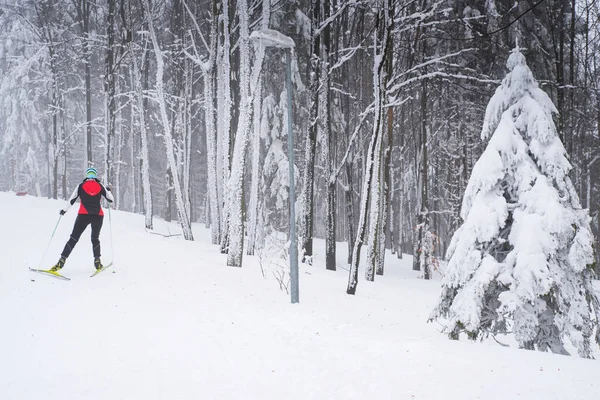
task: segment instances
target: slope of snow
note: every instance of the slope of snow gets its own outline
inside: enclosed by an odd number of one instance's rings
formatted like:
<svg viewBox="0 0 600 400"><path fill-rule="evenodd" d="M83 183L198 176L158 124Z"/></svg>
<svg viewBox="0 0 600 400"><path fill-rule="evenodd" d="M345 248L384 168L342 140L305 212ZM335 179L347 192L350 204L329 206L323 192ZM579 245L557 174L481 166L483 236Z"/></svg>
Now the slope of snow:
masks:
<svg viewBox="0 0 600 400"><path fill-rule="evenodd" d="M195 242L185 242L181 236L167 238L144 232L144 216L112 211L111 222L106 216L101 237L104 263L113 259L110 237L111 224L114 245L114 267L91 279L93 270L89 230L85 232L62 272L73 280L67 282L29 272L28 265L37 269L63 202L0 192L0 248L4 267L0 269L0 391L2 399L206 399L516 399L597 399L600 388L600 361L506 348L491 342L478 343L449 341L439 333L439 325L425 323L440 291L439 281L423 281L411 268L410 258L400 261L388 255L385 275L372 283L360 278L356 296L345 295L348 272L344 263L335 273L324 269L324 243L317 242L315 266L300 266L300 304L292 305L275 277L281 270L282 260L244 256L244 268L225 267L226 256L219 253L218 246L210 245L210 232L201 225L193 224ZM76 216L74 206L60 223L42 265L47 268L57 260ZM155 220L156 231L179 232L177 225ZM339 244L338 261L346 260L347 245Z"/></svg>

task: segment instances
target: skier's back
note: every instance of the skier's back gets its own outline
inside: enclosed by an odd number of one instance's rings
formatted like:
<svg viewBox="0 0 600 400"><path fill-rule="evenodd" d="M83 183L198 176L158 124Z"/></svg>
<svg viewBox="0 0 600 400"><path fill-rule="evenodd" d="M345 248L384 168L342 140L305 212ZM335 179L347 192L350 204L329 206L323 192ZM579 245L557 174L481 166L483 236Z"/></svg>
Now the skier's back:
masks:
<svg viewBox="0 0 600 400"><path fill-rule="evenodd" d="M109 188L105 188L97 178L97 172L95 168L88 168L86 171L86 176L82 183L77 186L64 208L60 210L60 214L64 215L67 211L75 202L79 197L80 201L80 205L77 218L74 225L72 233L61 254L60 259L57 264L52 267L50 271L57 271L62 269L67 259L87 226L91 224L91 237L94 259L94 265L97 270L101 269L102 265L100 259L100 244L99 237L103 222L104 213L100 204L102 197L105 197L108 202L112 203L114 200Z"/></svg>

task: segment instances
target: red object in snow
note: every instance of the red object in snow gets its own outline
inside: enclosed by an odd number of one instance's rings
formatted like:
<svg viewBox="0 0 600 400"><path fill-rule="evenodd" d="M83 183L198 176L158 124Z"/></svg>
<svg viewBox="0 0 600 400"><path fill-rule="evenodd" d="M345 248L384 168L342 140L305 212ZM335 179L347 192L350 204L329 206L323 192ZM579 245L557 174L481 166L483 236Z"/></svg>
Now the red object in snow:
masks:
<svg viewBox="0 0 600 400"><path fill-rule="evenodd" d="M24 196L28 194L27 192L16 192L16 195L19 196Z"/></svg>

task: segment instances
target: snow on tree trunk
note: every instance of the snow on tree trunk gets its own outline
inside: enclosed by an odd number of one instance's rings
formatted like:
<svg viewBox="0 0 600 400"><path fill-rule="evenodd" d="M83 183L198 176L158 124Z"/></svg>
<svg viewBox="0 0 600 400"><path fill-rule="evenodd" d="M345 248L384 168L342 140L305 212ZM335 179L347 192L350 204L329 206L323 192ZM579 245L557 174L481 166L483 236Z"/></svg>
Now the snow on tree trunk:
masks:
<svg viewBox="0 0 600 400"><path fill-rule="evenodd" d="M421 167L420 192L421 196L420 209L417 219L417 225L414 256L413 259L413 270L423 270L423 278L427 280L430 279L435 260L433 256L433 234L429 228L429 175L428 138L428 121L427 112L428 102L427 95L428 91L427 84L427 79L422 79L421 84L421 131L422 135L421 144L422 149L421 154Z"/></svg>
<svg viewBox="0 0 600 400"><path fill-rule="evenodd" d="M335 156L334 136L331 126L331 114L330 91L331 82L329 73L330 43L331 32L329 23L323 30L321 44L319 97L318 101L320 105L319 110L318 137L321 141L322 153L322 161L325 167L326 185L326 202L325 233L325 253L326 269L336 271L336 206L335 201L336 184L337 178L333 169L333 164ZM321 3L323 20L327 20L329 16L329 1L326 0Z"/></svg>
<svg viewBox="0 0 600 400"><path fill-rule="evenodd" d="M368 213L370 218L369 233L369 251L365 274L368 279L373 280L376 257L376 243L377 229L379 217L378 212L380 208L379 195L380 168L381 162L381 152L383 140L382 117L382 70L386 53L384 47L380 48L380 42L385 45L386 41L381 41L378 36L382 33L375 31L374 38L373 87L374 91L374 118L373 131L367 153L360 204L360 214L357 229L357 235L354 245L349 275L349 281L346 294L355 294L358 281L358 268L360 260L360 252L365 236ZM382 16L378 14L378 19L379 29L386 27L385 21L381 21ZM388 17L387 6L384 6L384 18ZM386 29L384 35L388 34Z"/></svg>
<svg viewBox="0 0 600 400"><path fill-rule="evenodd" d="M386 112L387 116L386 121L387 141L385 148L383 150L383 166L381 192L381 218L379 240L379 246L376 270L376 275L383 275L384 271L385 255L386 246L393 244L393 218L391 212L391 206L393 198L391 189L393 176L391 169L391 155L393 144L393 133L394 111L393 107L388 107ZM393 37L392 33L394 21L393 19L394 13L393 1L388 0L388 8L385 20L386 24L386 31L384 35L385 44L384 51L393 52ZM383 78L382 92L382 97L389 100L386 89L390 78L393 72L393 54L385 54L385 74Z"/></svg>
<svg viewBox="0 0 600 400"><path fill-rule="evenodd" d="M211 239L213 244L219 244L221 239L221 217L218 205L218 190L216 158L217 158L216 140L216 135L214 104L214 73L215 69L214 60L214 56L211 56L210 69L203 73L204 80L205 118L207 141L207 165L208 195L210 207L211 231ZM211 38L211 49L216 50L216 43L213 49L213 42L216 42L216 37Z"/></svg>
<svg viewBox="0 0 600 400"><path fill-rule="evenodd" d="M179 167L177 171L181 179L183 200L188 218L192 221L192 212L190 195L191 191L190 181L191 177L191 110L190 106L191 92L191 77L193 69L184 54L185 49L189 48L188 21L185 11L183 1L178 0L173 3L173 17L170 28L175 38L175 42L172 47L172 53L171 58L177 67L172 74L174 89L177 94L174 107L175 111L173 135L176 139L177 158Z"/></svg>
<svg viewBox="0 0 600 400"><path fill-rule="evenodd" d="M387 180L389 180L389 175L386 179L386 173L382 171L381 181L380 212L380 218L381 220L379 225L378 242L375 244L378 246L376 264L376 275L384 275L384 269L386 245L389 236L386 230L388 229L387 224L388 219L387 215L389 207L388 200ZM385 169L386 158L384 149L383 163L384 165L383 169Z"/></svg>
<svg viewBox="0 0 600 400"><path fill-rule="evenodd" d="M207 166L208 194L211 224L211 239L213 244L219 244L222 237L221 210L219 206L219 187L223 183L218 181L217 160L217 129L215 121L214 99L215 89L215 77L218 72L216 63L217 51L218 20L217 17L217 0L212 0L212 9L209 57L208 64L202 69L204 84L204 98L205 120L207 140Z"/></svg>
<svg viewBox="0 0 600 400"><path fill-rule="evenodd" d="M311 0L311 28L312 32L311 47L312 54L311 55L309 77L309 84L311 96L305 148L305 167L303 173L303 177L304 187L302 195L301 240L302 262L312 265L313 249L313 230L314 220L313 216L314 200L314 179L315 161L319 98L319 63L320 35L316 35L314 31L318 26L320 22L320 0Z"/></svg>
<svg viewBox="0 0 600 400"><path fill-rule="evenodd" d="M163 85L164 62L157 38L152 19L152 14L147 0L143 0L145 6L149 13L148 20L150 34L156 57L156 88L164 134L164 138L166 149L166 154L168 163L172 176L179 221L182 228L184 238L187 240L193 240L193 236L190 222L185 205L174 152L173 138L171 132L171 127L169 123Z"/></svg>
<svg viewBox="0 0 600 400"><path fill-rule="evenodd" d="M239 44L240 58L240 108L238 126L236 135L228 189L228 213L229 217L228 226L228 247L227 266L242 267L244 232L244 178L246 159L246 152L249 140L251 110L250 87L250 77L248 7L246 0L238 0L238 10L240 34Z"/></svg>
<svg viewBox="0 0 600 400"><path fill-rule="evenodd" d="M114 20L116 4L116 0L108 0L107 27L107 43L105 65L105 138L104 167L104 179L109 185L114 182L114 172L113 163L115 142L116 118L117 107L116 100L116 87L115 58L115 43Z"/></svg>
<svg viewBox="0 0 600 400"><path fill-rule="evenodd" d="M360 214L357 228L357 232L352 254L352 260L349 275L349 281L347 289L347 294L355 294L358 281L358 268L360 260L360 252L365 236L368 208L370 198L369 194L372 188L372 184L375 167L375 154L381 140L381 137L377 134L379 130L375 130L371 138L367 153L365 173L364 175L359 208Z"/></svg>
<svg viewBox="0 0 600 400"><path fill-rule="evenodd" d="M123 124L121 108L117 100L116 108L115 123L116 121L115 130L115 157L117 161L116 166L114 169L114 191L115 189L114 203L112 206L116 209L121 209L121 201L123 192L121 189L121 169L122 163L119 161L122 159L123 143L123 130L122 128ZM117 80L115 90L117 93L119 89L119 84Z"/></svg>
<svg viewBox="0 0 600 400"><path fill-rule="evenodd" d="M252 86L253 88L253 104L252 157L252 170L250 196L249 204L248 233L248 242L247 255L254 255L256 243L256 228L258 217L258 192L260 180L260 130L261 126L260 121L260 113L262 102L262 78L258 77L256 84ZM261 55L257 53L257 59L253 68L253 76L256 63ZM257 52L262 52L264 56L264 49L261 45Z"/></svg>
<svg viewBox="0 0 600 400"><path fill-rule="evenodd" d="M130 86L132 90L132 94L129 100L129 156L131 161L129 165L128 178L128 186L131 191L131 212L138 213L138 183L136 180L136 162L138 158L139 149L137 148L136 133L135 129L136 113L135 105L137 88L136 85L134 67L133 61L129 71ZM131 45L128 50L131 51ZM130 53L130 59L132 56Z"/></svg>
<svg viewBox="0 0 600 400"><path fill-rule="evenodd" d="M257 229L256 228L258 217L258 192L260 180L260 145L262 94L262 78L261 76L262 66L265 54L265 47L260 45L256 48L255 55L255 61L252 69L251 84L251 96L253 100L253 119L252 123L253 127L252 135L252 166L251 187L249 204L248 235L248 246L247 251L248 255L253 255L255 250ZM270 12L270 4L271 0L263 0L262 5L262 12L261 29L267 29L269 26Z"/></svg>
<svg viewBox="0 0 600 400"><path fill-rule="evenodd" d="M191 66L189 61L184 59L183 84L183 104L182 108L183 140L183 145L184 161L182 166L183 172L183 186L184 202L187 214L189 217L191 223L192 217L192 208L190 195L191 193L191 150L192 146L191 129L191 108L193 67Z"/></svg>
<svg viewBox="0 0 600 400"><path fill-rule="evenodd" d="M219 205L219 186L223 183L218 180L217 161L217 128L215 120L215 81L219 71L216 64L217 57L218 23L218 0L211 0L210 5L211 14L210 25L210 44L206 45L208 52L208 60L203 60L198 56L198 52L192 39L193 47L196 57L186 53L200 68L203 80L204 108L204 116L206 136L207 158L207 194L205 200L205 214L206 226L211 229L211 238L212 244L220 244L222 234L221 217ZM185 2L183 4L198 32L202 31L194 15ZM190 73L190 86L192 82L193 73ZM190 88L190 99L192 89Z"/></svg>
<svg viewBox="0 0 600 400"><path fill-rule="evenodd" d="M593 242L588 211L581 208L578 197L568 176L571 167L552 118L556 110L551 100L538 86L520 51L517 47L508 58L507 66L510 71L488 104L482 131L482 139L489 139L488 146L475 165L463 199L461 214L463 224L456 232L448 249L449 262L442 281L442 295L430 318L445 321L445 331L454 339L463 331L473 340L491 334L513 332L519 347L568 354L563 341L568 338L581 356L591 358L593 352L590 340L596 330L596 342L600 344L598 326L600 302L592 286Z"/></svg>
<svg viewBox="0 0 600 400"><path fill-rule="evenodd" d="M354 189L353 180L353 171L354 161L349 160L346 164L347 188L345 189L346 213L347 228L348 254L347 263L350 264L352 263L353 241L355 237L354 226L354 200L353 193Z"/></svg>
<svg viewBox="0 0 600 400"><path fill-rule="evenodd" d="M381 180L381 161L383 138L383 132L381 120L382 113L381 100L375 100L375 105L376 121L374 129L379 129L376 135L379 139L374 150L373 171L370 191L367 195L370 197L369 202L369 221L367 237L367 255L365 269L365 278L369 281L373 281L379 252L378 240L380 232L381 214L381 205L380 198L381 190L380 186Z"/></svg>
<svg viewBox="0 0 600 400"><path fill-rule="evenodd" d="M58 161L61 150L58 145L59 136L58 115L57 111L60 105L58 91L58 84L55 73L53 74L52 97L52 135L51 158L53 175L52 184L52 199L58 199Z"/></svg>
<svg viewBox="0 0 600 400"><path fill-rule="evenodd" d="M398 211L397 238L396 242L397 250L397 256L399 259L403 259L404 243L404 201L405 196L404 191L405 186L404 183L404 177L402 173L399 179L399 183L398 194L400 198L399 200ZM399 171L403 171L404 161L403 156L401 153L399 163ZM404 147L401 140L401 144L399 149L402 154L402 152ZM401 137L405 133L401 133Z"/></svg>
<svg viewBox="0 0 600 400"><path fill-rule="evenodd" d="M231 46L230 41L229 0L222 0L221 9L222 14L219 19L222 21L222 42L217 46L221 49L220 60L218 63L217 84L217 99L218 103L217 114L217 160L219 197L217 205L218 209L221 214L220 218L222 235L221 240L221 252L225 253L228 251L229 241L228 237L229 229L229 206L228 201L229 197L228 188L230 176L231 124L231 105L232 105L230 80L231 78L230 48Z"/></svg>
<svg viewBox="0 0 600 400"><path fill-rule="evenodd" d="M88 166L93 166L92 121L92 90L91 81L90 44L90 31L89 27L90 19L90 3L86 1L81 1L81 7L77 12L81 12L81 15L83 34L84 38L82 42L82 49L85 72L85 91L86 113L86 149Z"/></svg>
<svg viewBox="0 0 600 400"><path fill-rule="evenodd" d="M139 120L141 143L141 163L142 192L144 202L145 224L146 229L153 230L153 215L152 196L150 182L149 155L148 142L148 137L147 133L145 115L144 98L140 74L142 73L138 67L137 60L133 51L133 45L130 41L130 53L133 69L134 89L137 102L137 107L139 116Z"/></svg>
<svg viewBox="0 0 600 400"><path fill-rule="evenodd" d="M23 164L23 169L26 174L26 182L25 189L34 189L36 196L41 197L41 189L38 177L42 174L41 173L34 149L28 145L26 156Z"/></svg>
<svg viewBox="0 0 600 400"><path fill-rule="evenodd" d="M396 197L395 192L396 188L394 168L390 166L389 195L389 206L388 215L389 221L388 221L390 228L389 227L390 237L390 246L391 254L394 255L397 253L397 234L395 213L397 213L396 204L395 205Z"/></svg>
<svg viewBox="0 0 600 400"><path fill-rule="evenodd" d="M367 257L365 271L366 280L373 281L379 257L381 234L382 234L382 204L381 198L382 190L382 167L384 125L383 120L383 100L386 96L385 84L387 80L383 69L386 63L386 57L390 56L386 48L389 44L388 37L391 27L387 25L390 17L387 1L382 0L383 10L378 17L377 25L378 29L374 36L374 48L373 83L375 104L374 111L375 116L374 127L374 134L378 139L374 152L374 164L370 192L361 194L370 196L369 226L367 240Z"/></svg>
<svg viewBox="0 0 600 400"><path fill-rule="evenodd" d="M336 183L337 179L330 177L327 184L326 191L327 200L326 203L326 270L336 271Z"/></svg>

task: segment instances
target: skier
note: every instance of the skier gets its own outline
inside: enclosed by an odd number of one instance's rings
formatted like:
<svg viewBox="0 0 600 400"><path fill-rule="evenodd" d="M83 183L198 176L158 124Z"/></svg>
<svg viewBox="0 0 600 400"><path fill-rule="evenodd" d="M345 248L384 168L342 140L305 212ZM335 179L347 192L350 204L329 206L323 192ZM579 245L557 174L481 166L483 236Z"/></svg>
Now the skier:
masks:
<svg viewBox="0 0 600 400"><path fill-rule="evenodd" d="M91 239L92 243L95 269L99 270L103 268L100 259L100 244L99 237L103 221L103 211L100 205L101 197L103 195L110 204L114 201L110 188L105 188L97 178L97 170L91 167L86 170L86 176L82 183L78 185L65 206L59 211L60 215L64 215L79 197L80 199L80 205L78 214L70 237L63 250L60 258L57 264L53 266L50 270L54 272L58 271L63 268L66 260L75 246L87 226L91 224Z"/></svg>

